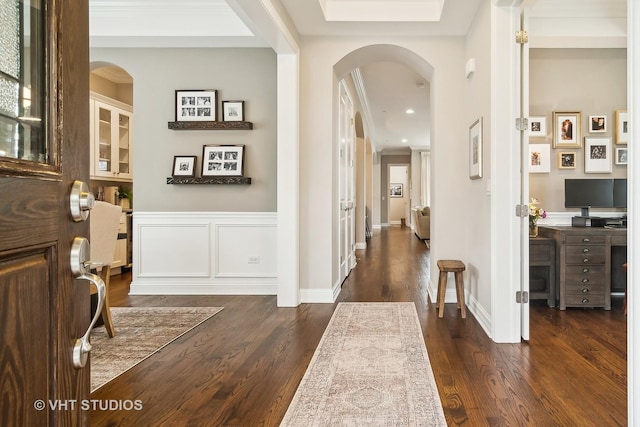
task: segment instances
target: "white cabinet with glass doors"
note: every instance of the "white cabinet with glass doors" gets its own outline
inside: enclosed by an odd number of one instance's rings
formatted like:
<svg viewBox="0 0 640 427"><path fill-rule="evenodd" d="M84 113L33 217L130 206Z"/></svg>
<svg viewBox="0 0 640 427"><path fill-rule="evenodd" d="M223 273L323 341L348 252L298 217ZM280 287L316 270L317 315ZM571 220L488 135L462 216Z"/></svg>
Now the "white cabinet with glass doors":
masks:
<svg viewBox="0 0 640 427"><path fill-rule="evenodd" d="M132 108L126 104L92 93L90 98L91 120L91 175L92 179L100 179L116 181L132 181Z"/></svg>

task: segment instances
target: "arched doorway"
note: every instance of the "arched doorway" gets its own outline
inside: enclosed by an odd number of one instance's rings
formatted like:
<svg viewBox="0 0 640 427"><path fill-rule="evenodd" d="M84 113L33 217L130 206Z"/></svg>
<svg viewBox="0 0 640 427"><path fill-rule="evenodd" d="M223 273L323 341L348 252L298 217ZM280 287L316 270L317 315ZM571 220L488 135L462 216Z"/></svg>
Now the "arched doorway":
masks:
<svg viewBox="0 0 640 427"><path fill-rule="evenodd" d="M91 143L90 188L97 200L103 200L123 207L123 219L112 266L112 274L117 274L132 264L132 246L131 231L133 184L133 126L134 122L133 111L133 78L127 71L116 65L105 62L92 62L90 66L90 100L90 137Z"/></svg>
<svg viewBox="0 0 640 427"><path fill-rule="evenodd" d="M366 238L372 230L389 221L388 171L381 169L383 164L394 163L422 166L420 161L411 161L414 155L419 158L420 152L428 149L431 139L431 90L430 85L433 68L425 60L406 48L390 45L371 45L356 50L343 57L334 67L335 75L340 89L336 91L339 95L334 103L337 112L338 122L334 128L338 129L334 151L339 158L337 172L339 184L336 194L339 211L338 236L340 282L346 277L343 260L344 242L351 231L346 226L347 222L342 220L344 207L343 186L354 189L355 215L353 238L358 249L366 249ZM343 87L353 100L354 113L351 119L351 126L355 135L353 152L345 150L343 128L345 122L342 111ZM407 181L402 187L408 209L414 201L419 201L422 185L411 185L407 167ZM410 215L404 213L405 222L409 225ZM353 184L345 183L344 178L354 180ZM355 165L355 171L346 170ZM354 160L345 162L346 157ZM411 130L411 136L406 135Z"/></svg>

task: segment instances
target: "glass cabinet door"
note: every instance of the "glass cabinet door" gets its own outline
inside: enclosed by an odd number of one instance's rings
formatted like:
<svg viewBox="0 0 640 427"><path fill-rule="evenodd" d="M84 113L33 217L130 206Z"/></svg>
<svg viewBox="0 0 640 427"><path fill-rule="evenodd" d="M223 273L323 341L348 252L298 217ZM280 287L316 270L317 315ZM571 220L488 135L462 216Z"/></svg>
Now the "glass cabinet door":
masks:
<svg viewBox="0 0 640 427"><path fill-rule="evenodd" d="M131 153L132 149L132 113L109 103L104 100L94 100L94 108L93 161L94 169L93 176L118 181L130 181L132 177Z"/></svg>
<svg viewBox="0 0 640 427"><path fill-rule="evenodd" d="M98 105L98 151L97 167L96 170L98 174L111 172L112 168L112 114L111 110Z"/></svg>
<svg viewBox="0 0 640 427"><path fill-rule="evenodd" d="M130 174L130 116L123 113L119 113L119 142L119 150L118 155L119 159L118 174Z"/></svg>

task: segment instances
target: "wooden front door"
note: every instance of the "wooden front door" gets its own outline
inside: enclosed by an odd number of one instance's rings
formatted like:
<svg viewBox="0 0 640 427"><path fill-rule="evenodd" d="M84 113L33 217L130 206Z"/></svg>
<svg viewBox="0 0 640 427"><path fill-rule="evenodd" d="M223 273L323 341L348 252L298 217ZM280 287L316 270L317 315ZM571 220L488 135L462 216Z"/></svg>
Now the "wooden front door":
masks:
<svg viewBox="0 0 640 427"><path fill-rule="evenodd" d="M80 402L89 398L89 368L74 368L71 358L75 341L84 334L89 322L89 283L83 280L75 280L70 268L70 251L74 236L88 236L87 221L74 222L71 217L69 196L73 180L89 180L89 108L88 2L73 0L23 0L0 2L0 136L0 426L88 425L88 411L81 411Z"/></svg>

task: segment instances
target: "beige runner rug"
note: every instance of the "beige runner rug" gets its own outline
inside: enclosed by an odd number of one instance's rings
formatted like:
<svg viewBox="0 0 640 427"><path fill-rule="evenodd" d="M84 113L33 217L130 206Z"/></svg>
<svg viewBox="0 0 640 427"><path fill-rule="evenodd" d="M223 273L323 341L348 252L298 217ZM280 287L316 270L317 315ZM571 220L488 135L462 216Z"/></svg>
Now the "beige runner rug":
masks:
<svg viewBox="0 0 640 427"><path fill-rule="evenodd" d="M413 303L339 303L280 426L447 426L415 307Z"/></svg>
<svg viewBox="0 0 640 427"><path fill-rule="evenodd" d="M115 333L113 338L108 337L104 325L91 331L91 388L92 392L150 356L211 317L220 312L224 308L218 307L112 307L111 312Z"/></svg>

